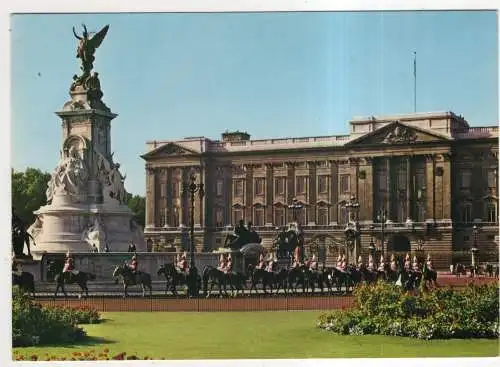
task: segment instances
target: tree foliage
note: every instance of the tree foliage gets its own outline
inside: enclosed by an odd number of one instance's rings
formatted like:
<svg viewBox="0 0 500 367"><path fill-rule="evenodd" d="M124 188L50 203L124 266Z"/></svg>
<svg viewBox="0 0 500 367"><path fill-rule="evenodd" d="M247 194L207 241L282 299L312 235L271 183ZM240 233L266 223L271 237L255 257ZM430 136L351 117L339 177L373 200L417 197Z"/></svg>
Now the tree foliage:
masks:
<svg viewBox="0 0 500 367"><path fill-rule="evenodd" d="M142 226L143 228L145 225L145 197L138 195L133 195L128 193L127 195L128 195L127 201L129 208L133 211L135 215L134 218L138 224Z"/></svg>
<svg viewBox="0 0 500 367"><path fill-rule="evenodd" d="M46 192L49 181L51 177L50 173L44 172L38 169L32 168L27 168L25 172L17 172L12 169L12 180L11 184L12 188L12 204L16 211L16 213L25 224L29 225L34 222L35 218L34 211L47 203Z"/></svg>

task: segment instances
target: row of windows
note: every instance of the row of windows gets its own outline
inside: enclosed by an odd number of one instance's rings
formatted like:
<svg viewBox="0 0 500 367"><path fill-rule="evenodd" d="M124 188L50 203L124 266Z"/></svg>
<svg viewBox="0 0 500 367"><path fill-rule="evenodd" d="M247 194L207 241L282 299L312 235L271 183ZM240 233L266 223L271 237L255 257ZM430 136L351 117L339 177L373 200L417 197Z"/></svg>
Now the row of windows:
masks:
<svg viewBox="0 0 500 367"><path fill-rule="evenodd" d="M495 203L487 203L485 206L484 220L489 223L497 223L498 219L498 215L497 206ZM472 215L472 204L462 204L460 208L460 220L465 223L472 223L474 219Z"/></svg>
<svg viewBox="0 0 500 367"><path fill-rule="evenodd" d="M459 181L461 190L462 189L470 189L472 186L472 177L473 173L472 170L462 170L459 175L460 179ZM493 189L497 187L497 182L498 174L496 170L494 169L488 169L486 175L487 185L489 189Z"/></svg>
<svg viewBox="0 0 500 367"><path fill-rule="evenodd" d="M297 176L295 183L295 194L306 194L308 190L310 176ZM321 175L317 177L317 190L319 194L328 194L329 191L330 175ZM278 177L274 179L274 195L285 195L287 188L287 177ZM266 178L254 178L253 186L254 196L261 196L265 195ZM233 179L233 197L243 197L245 190L245 179ZM344 174L339 176L340 193L349 193L350 187L350 175ZM223 196L224 188L223 180L218 180L216 187L216 196Z"/></svg>
<svg viewBox="0 0 500 367"><path fill-rule="evenodd" d="M283 207L276 207L272 209L273 213L272 218L274 226L283 226L295 219L300 223L304 224L308 221L306 208L301 209L294 212ZM257 207L252 210L251 218L246 218L244 209L240 208L232 208L231 218L233 226L241 220L252 221L254 226L264 226L266 223L266 209L262 207ZM317 207L317 212L316 225L329 225L329 212L328 207L324 206ZM230 223L224 223L224 212L222 208L218 208L215 212L215 222L216 227L222 227ZM346 223L346 215L345 210L339 210L340 218L342 218L341 222Z"/></svg>

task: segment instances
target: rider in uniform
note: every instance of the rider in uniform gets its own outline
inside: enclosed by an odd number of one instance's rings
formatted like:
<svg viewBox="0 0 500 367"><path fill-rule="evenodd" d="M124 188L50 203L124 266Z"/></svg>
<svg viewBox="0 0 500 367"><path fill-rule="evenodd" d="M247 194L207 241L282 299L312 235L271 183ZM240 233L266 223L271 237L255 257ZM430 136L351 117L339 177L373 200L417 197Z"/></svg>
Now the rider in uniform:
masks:
<svg viewBox="0 0 500 367"><path fill-rule="evenodd" d="M361 255L360 254L357 261L357 265L358 269L362 267L363 265L363 260Z"/></svg>
<svg viewBox="0 0 500 367"><path fill-rule="evenodd" d="M396 270L397 272L397 266L396 259L394 254L392 254L391 257L390 267L391 271L395 272Z"/></svg>
<svg viewBox="0 0 500 367"><path fill-rule="evenodd" d="M310 262L309 269L312 271L317 271L318 269L318 262L316 256L316 254L313 254Z"/></svg>
<svg viewBox="0 0 500 367"><path fill-rule="evenodd" d="M413 258L413 271L415 272L419 272L420 270L419 264L418 261L416 254Z"/></svg>
<svg viewBox="0 0 500 367"><path fill-rule="evenodd" d="M180 258L178 262L178 267L180 271L186 274L188 273L188 265L186 252L184 252Z"/></svg>
<svg viewBox="0 0 500 367"><path fill-rule="evenodd" d="M344 271L345 271L347 263L346 265L346 258L345 253L343 256L342 254L341 265L341 270Z"/></svg>
<svg viewBox="0 0 500 367"><path fill-rule="evenodd" d="M224 273L229 274L232 272L232 258L230 254L229 254L227 258L227 262L225 268L223 269Z"/></svg>
<svg viewBox="0 0 500 367"><path fill-rule="evenodd" d="M226 256L223 252L220 257L219 264L220 265L216 268L219 269L217 270L224 271L227 265L227 261Z"/></svg>
<svg viewBox="0 0 500 367"><path fill-rule="evenodd" d="M272 254L270 253L268 257L266 269L266 271L271 272L273 272L274 268L274 259Z"/></svg>
<svg viewBox="0 0 500 367"><path fill-rule="evenodd" d="M69 251L66 254L66 259L65 264L63 269L63 273L67 278L69 282L71 280L71 276L74 269L74 261Z"/></svg>
<svg viewBox="0 0 500 367"><path fill-rule="evenodd" d="M337 262L336 267L340 270L342 267L342 256L340 253L337 259Z"/></svg>
<svg viewBox="0 0 500 367"><path fill-rule="evenodd" d="M137 256L135 255L132 256L132 261L130 265L129 264L129 268L134 276L135 275L137 274L138 261L137 263Z"/></svg>
<svg viewBox="0 0 500 367"><path fill-rule="evenodd" d="M294 253L294 262L298 265L300 265L300 247L298 244L295 248Z"/></svg>
<svg viewBox="0 0 500 367"><path fill-rule="evenodd" d="M265 265L265 258L263 253L260 253L259 258L259 260L256 266L254 267L257 269L264 269Z"/></svg>
<svg viewBox="0 0 500 367"><path fill-rule="evenodd" d="M385 264L383 255L381 255L378 270L379 271L383 272L385 269Z"/></svg>
<svg viewBox="0 0 500 367"><path fill-rule="evenodd" d="M407 272L408 271L411 269L411 260L410 255L411 254L407 253L405 259L404 268Z"/></svg>
<svg viewBox="0 0 500 367"><path fill-rule="evenodd" d="M374 271L375 269L375 265L373 257L374 256L370 254L368 260L368 270L370 271Z"/></svg>
<svg viewBox="0 0 500 367"><path fill-rule="evenodd" d="M434 271L433 266L430 254L429 255L428 253L427 258L426 264L428 269Z"/></svg>

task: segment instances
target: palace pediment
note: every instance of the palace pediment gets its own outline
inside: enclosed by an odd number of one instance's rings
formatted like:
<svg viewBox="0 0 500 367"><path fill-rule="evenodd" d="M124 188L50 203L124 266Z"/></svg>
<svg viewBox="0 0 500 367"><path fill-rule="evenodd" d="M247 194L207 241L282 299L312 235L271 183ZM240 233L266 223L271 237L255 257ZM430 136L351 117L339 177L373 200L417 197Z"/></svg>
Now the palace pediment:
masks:
<svg viewBox="0 0 500 367"><path fill-rule="evenodd" d="M358 137L345 144L345 146L378 145L408 145L425 142L436 141L445 141L451 139L447 136L431 130L424 129L400 122L394 122L364 135Z"/></svg>
<svg viewBox="0 0 500 367"><path fill-rule="evenodd" d="M193 150L172 142L169 142L158 147L148 152L141 156L143 159L158 158L166 157L187 156L197 156L200 154Z"/></svg>

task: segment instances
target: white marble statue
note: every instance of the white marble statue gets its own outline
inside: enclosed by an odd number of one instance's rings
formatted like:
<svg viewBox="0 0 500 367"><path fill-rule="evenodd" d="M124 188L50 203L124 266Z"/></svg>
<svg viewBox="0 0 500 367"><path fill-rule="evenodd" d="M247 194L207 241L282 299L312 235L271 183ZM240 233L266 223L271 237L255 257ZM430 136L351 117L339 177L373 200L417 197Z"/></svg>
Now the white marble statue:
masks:
<svg viewBox="0 0 500 367"><path fill-rule="evenodd" d="M106 232L104 227L99 216L94 216L94 222L90 224L88 228L82 233L82 240L88 243L90 248L92 252L94 245L98 250L99 252L103 252L106 244Z"/></svg>
<svg viewBox="0 0 500 367"><path fill-rule="evenodd" d="M43 224L42 219L38 216L37 216L34 223L28 228L28 232L32 237L34 240L39 235L42 230Z"/></svg>
<svg viewBox="0 0 500 367"><path fill-rule="evenodd" d="M88 177L88 172L82 151L80 153L75 146L71 146L68 151L67 155L64 155L60 162L52 174L51 179L48 184L48 188L46 192L48 202L50 202L55 194L63 192L68 194L73 198L77 200L82 191L85 187Z"/></svg>
<svg viewBox="0 0 500 367"><path fill-rule="evenodd" d="M124 188L124 183L125 177L121 175L119 170L120 164L110 162L101 154L97 152L98 157L98 161L97 165L98 169L98 176L102 186L104 201L109 203L112 202L120 204L125 204L126 200L126 192Z"/></svg>

